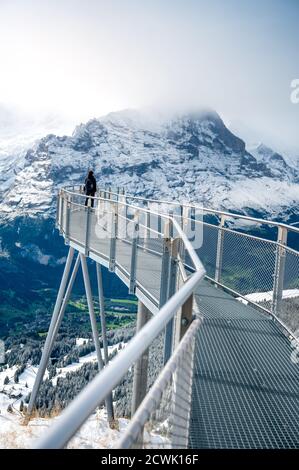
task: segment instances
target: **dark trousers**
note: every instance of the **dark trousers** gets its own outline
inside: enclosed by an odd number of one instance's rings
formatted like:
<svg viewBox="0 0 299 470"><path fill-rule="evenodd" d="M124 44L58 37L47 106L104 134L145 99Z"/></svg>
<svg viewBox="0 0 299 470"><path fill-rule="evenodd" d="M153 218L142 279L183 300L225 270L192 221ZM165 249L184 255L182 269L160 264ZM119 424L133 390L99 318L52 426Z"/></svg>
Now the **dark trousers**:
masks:
<svg viewBox="0 0 299 470"><path fill-rule="evenodd" d="M85 201L85 206L88 206L88 202L90 198L91 200L91 207L94 207L94 199L89 197L88 196L94 197L95 193L87 193L86 196L87 196Z"/></svg>

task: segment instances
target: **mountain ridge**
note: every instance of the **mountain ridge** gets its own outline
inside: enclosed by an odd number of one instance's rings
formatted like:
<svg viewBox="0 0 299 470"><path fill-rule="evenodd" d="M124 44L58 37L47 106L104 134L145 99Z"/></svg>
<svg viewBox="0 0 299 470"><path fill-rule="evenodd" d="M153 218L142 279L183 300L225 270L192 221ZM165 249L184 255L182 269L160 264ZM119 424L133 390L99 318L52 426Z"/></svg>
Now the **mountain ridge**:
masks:
<svg viewBox="0 0 299 470"><path fill-rule="evenodd" d="M171 117L158 117L135 110L126 110L111 113L98 119L91 119L87 123L76 126L71 136L58 136L50 134L39 140L18 159L0 169L0 177L2 192L1 213L9 219L23 214L53 216L57 189L62 186L82 183L88 169L93 167L100 185L123 186L130 193L147 197L178 199L215 208L245 212L251 209L269 217L283 217L296 209L299 199L297 184L299 180L299 169L289 166L282 155L263 145L248 151L245 142L228 129L219 115L214 110L205 110ZM243 186L247 190L240 196ZM10 179L5 180L5 175L10 175Z"/></svg>

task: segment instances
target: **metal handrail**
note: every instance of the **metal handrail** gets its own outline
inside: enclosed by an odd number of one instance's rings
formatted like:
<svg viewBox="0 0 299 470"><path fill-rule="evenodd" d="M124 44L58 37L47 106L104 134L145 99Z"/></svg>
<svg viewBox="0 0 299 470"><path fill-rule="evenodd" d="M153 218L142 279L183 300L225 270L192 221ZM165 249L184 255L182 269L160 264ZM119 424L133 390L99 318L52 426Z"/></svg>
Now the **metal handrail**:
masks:
<svg viewBox="0 0 299 470"><path fill-rule="evenodd" d="M176 371L179 359L190 344L190 342L195 335L202 322L202 318L197 318L192 323L188 330L179 344L174 353L163 369L137 410L134 416L124 434L120 439L115 447L115 448L124 449L130 448L131 446L137 438L140 431L144 426L151 414L155 409L171 377Z"/></svg>
<svg viewBox="0 0 299 470"><path fill-rule="evenodd" d="M157 199L145 198L126 193L122 194L115 192L106 189L105 191L112 195L119 196L125 196L125 197L137 200L161 204L174 205L180 207L186 207L192 209L197 209L208 214L213 214L230 218L236 218L253 222L258 223L262 225L270 225L274 227L281 227L287 229L291 231L299 234L299 229L291 225L279 222L272 221L267 219L263 219L225 211L220 211L215 209L203 207L197 204L181 203L174 201L159 200ZM79 195L79 193L74 191L69 193ZM97 195L93 199L100 199ZM84 194L80 194L82 197L86 197ZM178 214L176 217L180 217ZM74 186L71 188L75 188Z"/></svg>
<svg viewBox="0 0 299 470"><path fill-rule="evenodd" d="M172 222L184 244L195 267L195 269L202 269L203 266L199 259L198 255L190 242L188 238L175 218L171 216L166 214L162 214L158 212L147 209L140 208L137 206L121 202L120 204L130 207L135 210L139 210L145 213L149 213L157 216L162 217L167 220ZM97 200L107 201L113 203L110 199L99 197L91 197ZM68 194L73 194L79 196L86 197L85 195L79 194L74 192L62 190ZM81 204L71 202L74 204L79 205Z"/></svg>
<svg viewBox="0 0 299 470"><path fill-rule="evenodd" d="M148 348L155 339L163 330L178 310L187 300L203 278L205 274L203 267L200 271L196 271L176 293L168 301L155 316L152 317L149 321L129 343L87 386L74 400L62 414L58 421L50 428L46 436L40 439L34 447L39 449L52 448L63 448L96 408L104 401L106 397L111 391L120 381L127 371Z"/></svg>

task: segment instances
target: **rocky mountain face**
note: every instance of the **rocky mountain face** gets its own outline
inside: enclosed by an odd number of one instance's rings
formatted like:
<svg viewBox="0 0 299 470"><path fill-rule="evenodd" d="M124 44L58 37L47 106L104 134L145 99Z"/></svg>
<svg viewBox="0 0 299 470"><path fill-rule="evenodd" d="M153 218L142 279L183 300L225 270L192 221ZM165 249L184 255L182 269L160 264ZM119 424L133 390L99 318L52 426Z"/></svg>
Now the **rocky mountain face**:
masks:
<svg viewBox="0 0 299 470"><path fill-rule="evenodd" d="M234 211L240 211L258 216L290 221L298 220L299 188L299 169L287 164L283 156L262 145L248 151L243 140L231 133L216 112L208 111L169 118L152 116L135 111L122 111L79 125L71 136L58 136L51 134L37 141L33 147L18 154L8 154L0 159L0 268L2 308L21 318L26 305L30 305L37 292L51 287L56 289L60 278L66 253L66 247L54 227L57 188L83 182L88 169L93 168L100 186L124 186L128 193L142 196L194 202L216 208ZM124 295L125 289L117 278L108 278L108 272L104 279L107 296L113 296L112 289Z"/></svg>
<svg viewBox="0 0 299 470"><path fill-rule="evenodd" d="M1 213L7 217L42 214L46 216L54 214L57 189L61 186L82 183L88 169L93 168L100 185L124 186L128 192L140 195L186 200L213 207L229 210L254 211L269 217L285 217L297 207L299 200L298 182L299 178L299 169L289 166L281 155L262 145L248 153L243 140L231 133L217 113L210 111L164 119L156 119L135 111L123 111L90 121L77 127L72 136L49 135L36 143L18 162L12 161L13 169L6 165L0 174L2 194Z"/></svg>

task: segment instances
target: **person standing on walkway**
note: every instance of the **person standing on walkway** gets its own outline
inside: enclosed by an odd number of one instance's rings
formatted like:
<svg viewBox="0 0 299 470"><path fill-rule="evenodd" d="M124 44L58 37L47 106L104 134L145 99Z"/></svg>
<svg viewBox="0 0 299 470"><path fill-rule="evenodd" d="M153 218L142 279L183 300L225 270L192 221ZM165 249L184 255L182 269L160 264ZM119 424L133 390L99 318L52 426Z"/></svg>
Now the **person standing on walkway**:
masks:
<svg viewBox="0 0 299 470"><path fill-rule="evenodd" d="M96 180L95 178L92 170L90 170L85 180L84 191L86 195L85 206L89 205L88 204L89 198L91 201L91 207L94 207L94 200L93 198L95 195L97 187L96 186Z"/></svg>

